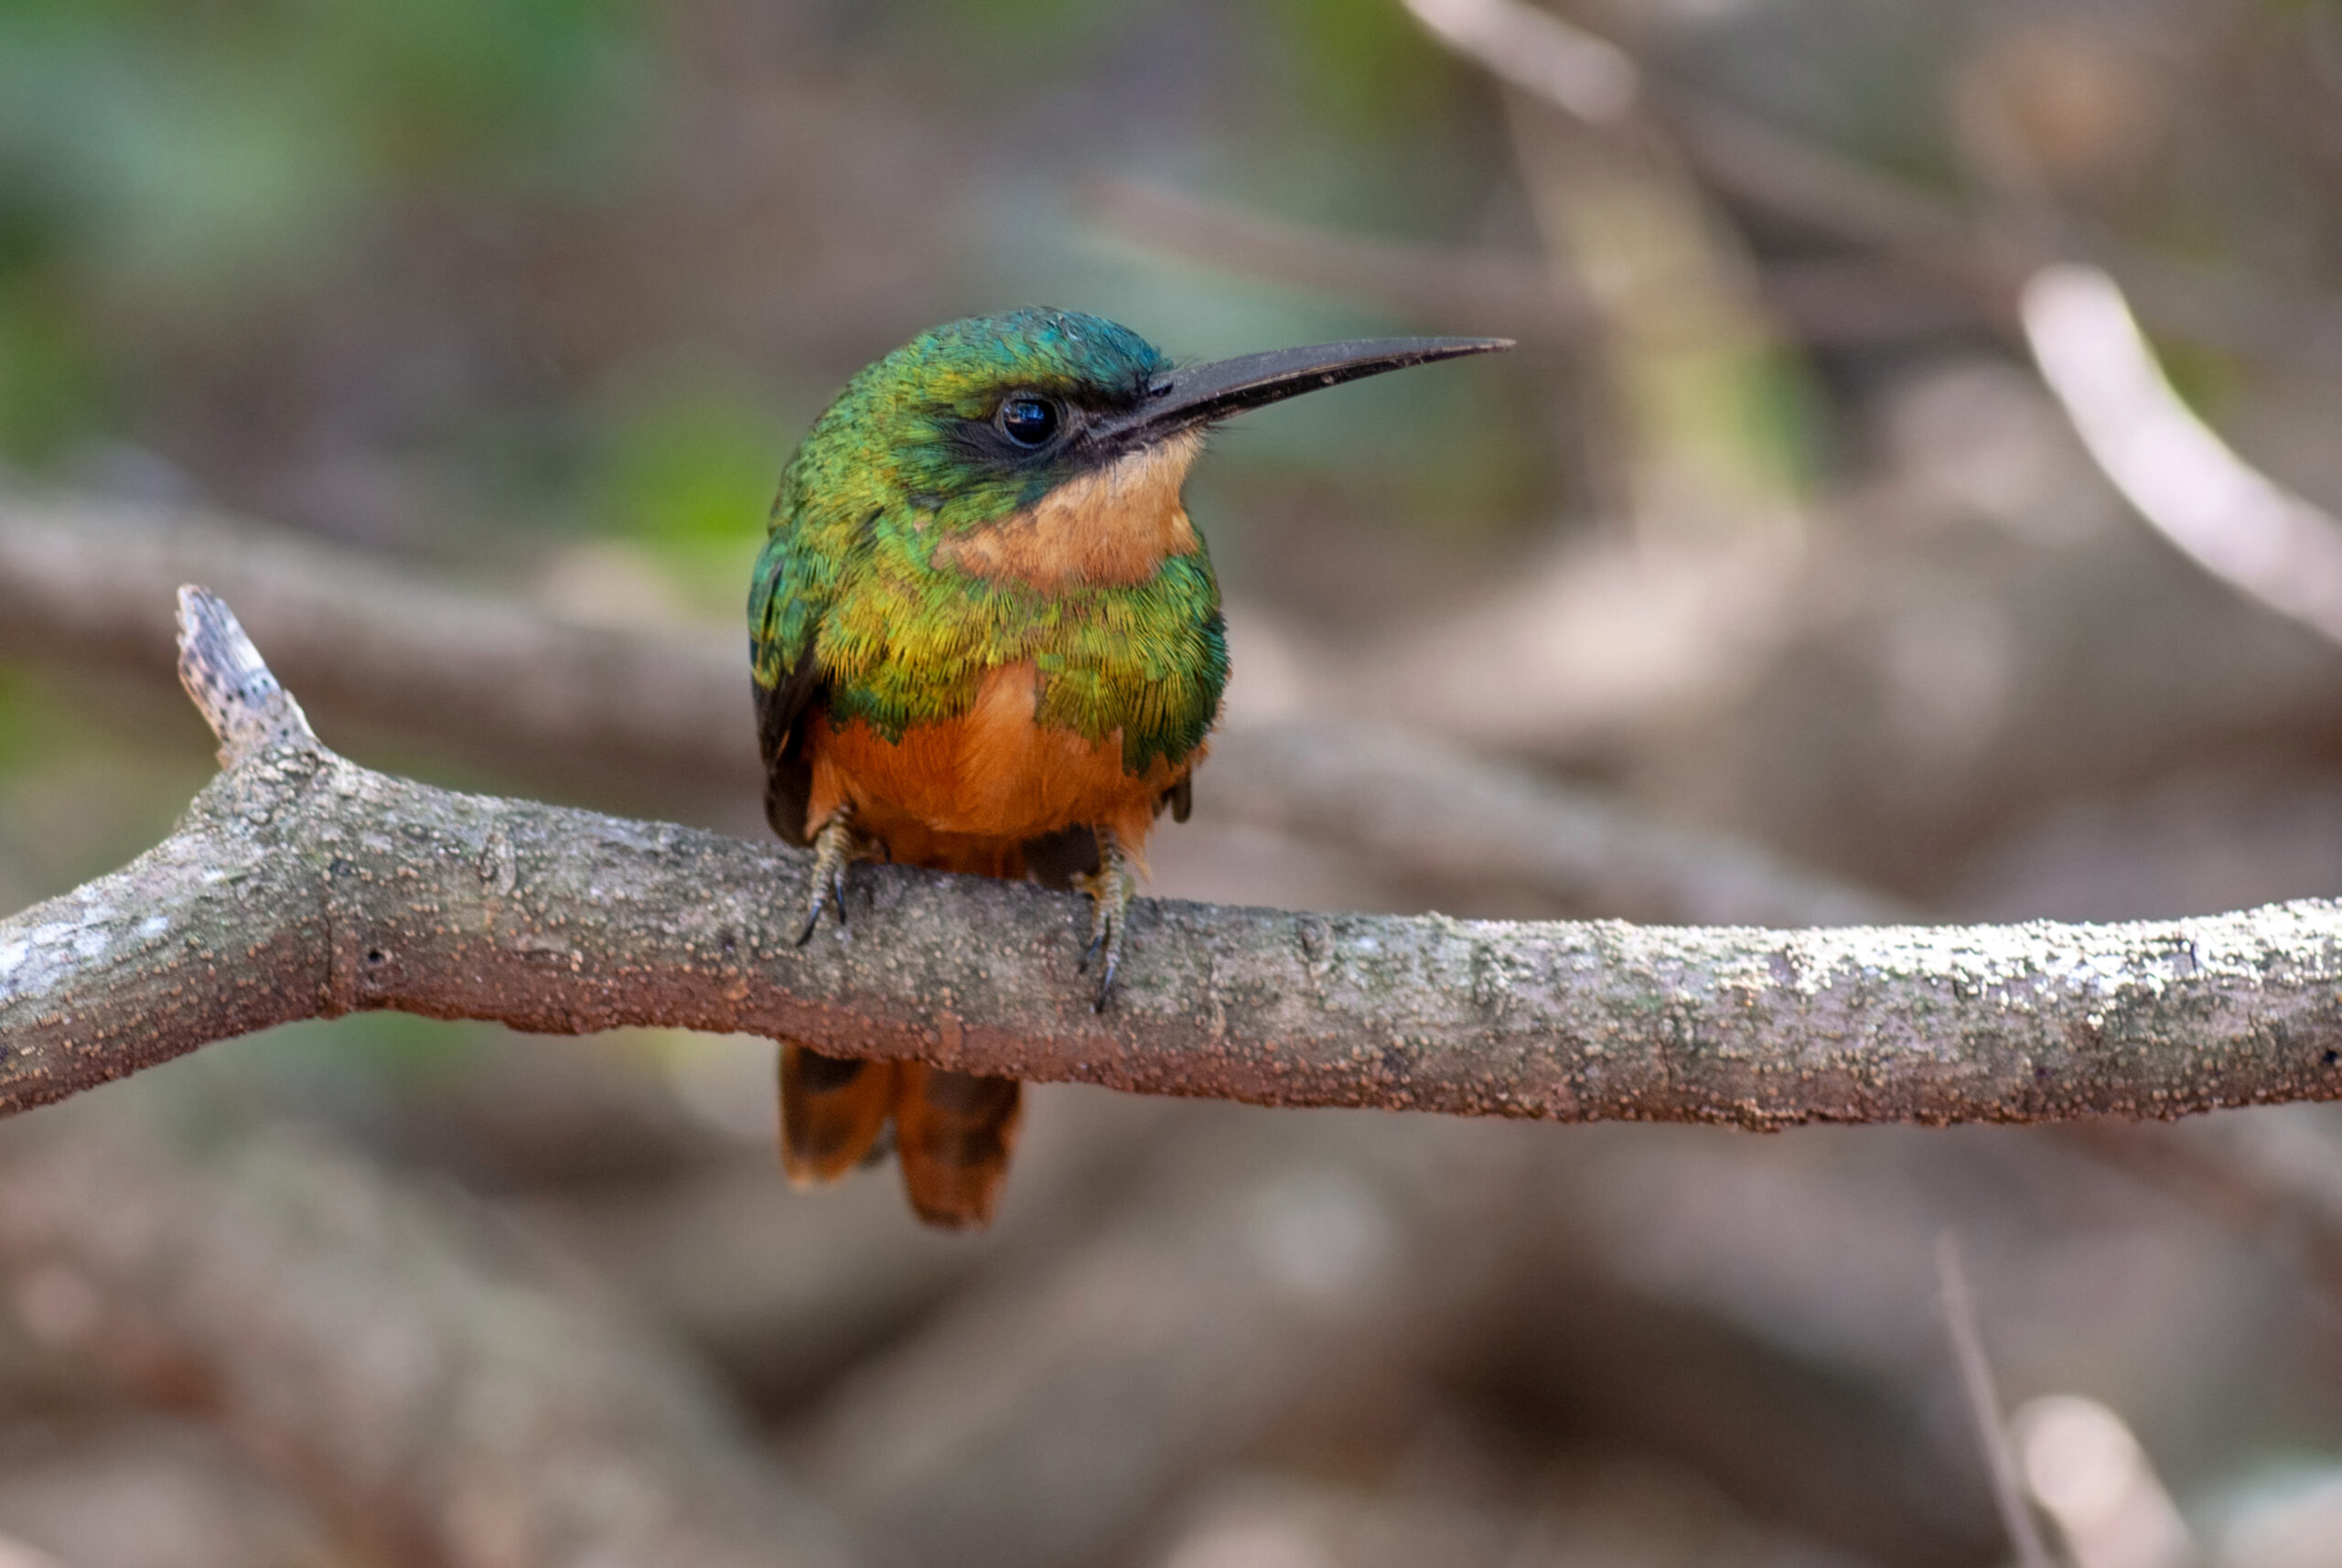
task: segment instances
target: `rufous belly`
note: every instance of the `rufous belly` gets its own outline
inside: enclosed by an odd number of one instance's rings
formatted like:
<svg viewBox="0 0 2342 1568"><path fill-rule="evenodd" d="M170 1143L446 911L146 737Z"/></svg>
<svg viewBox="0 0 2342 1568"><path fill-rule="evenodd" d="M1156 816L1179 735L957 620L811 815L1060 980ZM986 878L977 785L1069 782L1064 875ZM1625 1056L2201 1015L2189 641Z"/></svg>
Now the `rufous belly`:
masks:
<svg viewBox="0 0 2342 1568"><path fill-rule="evenodd" d="M886 843L896 860L993 875L1022 875L1021 842L1074 826L1109 827L1127 852L1141 860L1160 796L1201 759L1202 747L1174 765L1159 757L1143 776L1125 771L1120 733L1092 742L1075 732L1036 723L1039 678L1032 662L1020 662L989 671L967 714L911 728L891 744L859 719L838 725L826 714L814 716L808 736L811 769L808 822L825 822L840 805L852 804L857 828Z"/></svg>

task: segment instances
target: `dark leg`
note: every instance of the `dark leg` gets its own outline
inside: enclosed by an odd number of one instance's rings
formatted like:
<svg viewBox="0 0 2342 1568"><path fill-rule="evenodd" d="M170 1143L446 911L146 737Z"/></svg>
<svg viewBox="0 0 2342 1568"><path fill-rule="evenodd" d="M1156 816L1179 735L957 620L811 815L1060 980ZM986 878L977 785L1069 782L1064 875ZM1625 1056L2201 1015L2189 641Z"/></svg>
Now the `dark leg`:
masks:
<svg viewBox="0 0 2342 1568"><path fill-rule="evenodd" d="M1074 886L1090 896L1093 903L1090 938L1081 961L1081 972L1088 972L1093 961L1099 964L1094 1009L1102 1012L1112 987L1123 946L1129 906L1134 895L1135 882L1123 850L1112 830L1101 827L1095 831L1100 853L1098 871L1073 878Z"/></svg>
<svg viewBox="0 0 2342 1568"><path fill-rule="evenodd" d="M846 922L844 886L846 869L861 850L860 841L853 827L851 806L841 806L813 836L814 860L802 926L794 941L800 947L812 936L824 908L833 908L841 927Z"/></svg>

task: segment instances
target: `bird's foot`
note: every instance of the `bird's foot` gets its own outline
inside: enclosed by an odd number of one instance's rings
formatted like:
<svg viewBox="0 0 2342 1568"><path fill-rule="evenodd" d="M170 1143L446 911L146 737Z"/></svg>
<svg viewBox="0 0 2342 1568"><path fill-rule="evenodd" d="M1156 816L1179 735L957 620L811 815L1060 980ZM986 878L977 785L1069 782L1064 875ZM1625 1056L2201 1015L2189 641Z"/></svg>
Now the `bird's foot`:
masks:
<svg viewBox="0 0 2342 1568"><path fill-rule="evenodd" d="M1135 882L1124 853L1112 832L1101 829L1098 833L1100 859L1099 870L1073 877L1074 886L1092 898L1091 934L1080 966L1082 972L1089 973L1094 961L1099 966L1093 1010L1103 1012L1116 977L1125 938L1128 911L1135 891Z"/></svg>
<svg viewBox="0 0 2342 1568"><path fill-rule="evenodd" d="M824 823L813 838L814 857L802 925L794 941L801 948L811 937L825 908L833 910L841 928L846 923L845 875L847 867L860 854L861 843L852 823L851 807L840 807Z"/></svg>

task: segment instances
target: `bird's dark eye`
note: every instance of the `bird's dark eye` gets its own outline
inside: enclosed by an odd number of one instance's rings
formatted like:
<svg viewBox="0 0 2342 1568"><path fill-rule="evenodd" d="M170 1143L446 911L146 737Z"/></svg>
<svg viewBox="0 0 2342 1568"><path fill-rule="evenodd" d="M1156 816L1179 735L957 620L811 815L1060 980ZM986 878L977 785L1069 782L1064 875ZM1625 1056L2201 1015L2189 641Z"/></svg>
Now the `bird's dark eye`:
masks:
<svg viewBox="0 0 2342 1568"><path fill-rule="evenodd" d="M1047 443L1059 429L1060 416L1058 405L1050 400L1031 394L1017 394L1004 401L997 416L998 426L1015 442L1026 447L1037 447Z"/></svg>

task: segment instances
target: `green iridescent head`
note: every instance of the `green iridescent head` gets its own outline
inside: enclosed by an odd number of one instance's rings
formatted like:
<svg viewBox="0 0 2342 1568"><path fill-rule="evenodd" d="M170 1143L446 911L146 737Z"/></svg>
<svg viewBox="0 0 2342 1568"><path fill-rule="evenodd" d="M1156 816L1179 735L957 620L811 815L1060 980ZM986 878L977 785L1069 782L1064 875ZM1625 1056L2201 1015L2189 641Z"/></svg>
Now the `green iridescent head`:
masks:
<svg viewBox="0 0 2342 1568"><path fill-rule="evenodd" d="M833 722L865 721L891 742L916 725L968 712L986 671L1029 660L1038 676L1037 722L1097 740L1119 733L1130 772L1191 753L1216 714L1228 667L1216 580L1176 492L1203 427L1247 409L1367 375L1503 347L1497 339L1413 338L1323 345L1176 368L1136 333L1090 315L1028 307L939 326L863 370L820 417L787 468L747 607L757 682L764 693L768 757L779 757L814 692ZM987 529L1021 514L1029 526Z"/></svg>
<svg viewBox="0 0 2342 1568"><path fill-rule="evenodd" d="M777 517L797 517L808 507L856 517L906 504L946 529L993 522L1033 503L1073 476L1256 406L1387 371L1509 347L1501 338L1410 338L1357 341L1267 352L1176 370L1160 351L1128 328L1090 315L1040 307L1028 307L936 327L860 371L816 423L785 476Z"/></svg>
<svg viewBox="0 0 2342 1568"><path fill-rule="evenodd" d="M1090 434L1136 410L1171 366L1160 350L1126 328L1092 316L1039 306L937 326L865 368L853 379L809 432L785 480L779 504L784 512L807 506L873 509L905 502L947 527L993 521L1030 504L1061 481L1108 456Z"/></svg>

